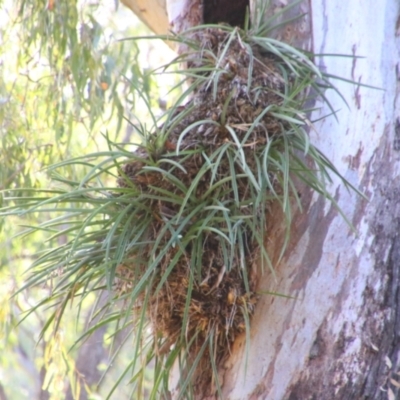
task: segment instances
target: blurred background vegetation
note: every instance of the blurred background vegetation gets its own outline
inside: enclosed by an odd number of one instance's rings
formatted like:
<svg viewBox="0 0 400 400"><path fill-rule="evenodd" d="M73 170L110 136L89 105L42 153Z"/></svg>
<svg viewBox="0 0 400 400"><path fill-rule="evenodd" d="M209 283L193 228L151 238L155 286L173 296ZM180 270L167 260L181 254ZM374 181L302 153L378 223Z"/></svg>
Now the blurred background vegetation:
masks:
<svg viewBox="0 0 400 400"><path fill-rule="evenodd" d="M25 188L46 189L52 185L45 167L69 158L107 149L107 138L118 143L129 143L135 141L135 122L145 123L149 119L148 108L133 88L140 87L150 100L153 113L159 116L167 106L166 95L177 79L171 75L163 75L162 81L148 72L175 56L162 41L118 41L122 38L149 34L144 25L137 20L133 13L112 0L57 1L53 0L0 0L0 207L4 196L12 190L15 197L28 195ZM61 328L56 335L42 333L52 311L50 307L33 308L51 292L51 284L38 287L31 287L14 294L26 284L29 266L46 246L46 232L37 231L32 235L23 235L27 226L41 224L46 213L0 218L0 400L37 399L106 398L111 386L124 371L132 356L130 332L123 329L117 336L110 335L114 328L105 325L80 347L72 346L93 319L91 313L93 303L103 301L94 295L81 304L73 304L65 310ZM112 368L98 388L82 386L78 371L84 371L86 381L94 385L99 380L109 364L114 351L121 346L124 350L112 361ZM63 177L79 182L85 172L76 164L63 166ZM121 399L132 398L127 380L122 380L111 397ZM61 246L66 239L61 235L56 239Z"/></svg>

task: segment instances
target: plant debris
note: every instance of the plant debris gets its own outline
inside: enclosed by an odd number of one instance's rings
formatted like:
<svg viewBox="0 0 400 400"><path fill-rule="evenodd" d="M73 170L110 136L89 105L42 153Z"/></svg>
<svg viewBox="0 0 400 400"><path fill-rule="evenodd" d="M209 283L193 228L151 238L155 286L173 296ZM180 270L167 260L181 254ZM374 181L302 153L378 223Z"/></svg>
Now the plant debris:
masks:
<svg viewBox="0 0 400 400"><path fill-rule="evenodd" d="M258 171L268 143L281 136L287 127L286 122L273 115L274 108L282 106L289 81L281 72L287 69L277 57L243 41L238 33L210 27L197 35L201 40L198 52L190 56L190 69L211 68L213 76L202 79L190 101L184 106L177 107L173 117L160 130L165 136L155 134L147 140L153 140L154 146L140 147L133 156L133 160L124 165L118 183L120 187L131 187L135 196L143 196L143 214L150 211L154 218L146 234L146 243L139 258L143 260L159 256L158 268L153 276L147 305L148 315L152 323L154 334L167 339L167 349L183 338L197 338L197 351L212 334L217 345L217 362L229 351L230 345L245 329L245 317L253 313L257 297L255 291L254 262L263 244L255 239L256 232L267 228L264 218L271 189L278 190L275 184L279 171L272 171L260 178ZM146 270L146 263L137 262L130 267L136 271L133 279L139 282ZM229 225L240 225L239 235L228 238ZM126 273L120 268L118 275L126 280ZM165 195L163 200L158 199L161 192Z"/></svg>

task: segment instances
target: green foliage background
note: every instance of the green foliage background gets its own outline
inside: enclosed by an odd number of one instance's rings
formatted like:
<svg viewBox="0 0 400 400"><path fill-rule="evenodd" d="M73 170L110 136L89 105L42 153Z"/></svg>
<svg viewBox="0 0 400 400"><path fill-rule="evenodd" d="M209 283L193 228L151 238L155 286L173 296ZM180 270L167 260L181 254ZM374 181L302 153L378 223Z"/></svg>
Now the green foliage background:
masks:
<svg viewBox="0 0 400 400"><path fill-rule="evenodd" d="M153 112L158 113L168 86L175 81L163 78L163 83L147 73L151 66L161 62L162 55L170 52L163 43L143 43L141 49L134 41L118 42L120 37L149 34L129 10L115 9L115 2L35 1L20 0L16 2L6 1L0 3L0 187L4 194L13 189L13 196L30 196L24 188L49 188L51 184L46 170L47 166L77 156L107 148L105 134L115 142L128 142L134 139L135 133L122 117L128 116L132 121L139 117L143 124L149 117L147 109L132 89L132 84L151 94ZM42 213L16 217L0 218L0 340L0 391L9 399L35 398L40 399L64 399L70 379L77 393L79 389L74 368L78 353L72 345L81 334L96 296L89 297L81 306L78 320L76 304L66 310L60 332L55 337L47 333L39 344L40 334L52 310L43 308L32 313L24 320L26 313L51 291L51 287L30 288L11 298L14 293L24 285L28 275L24 273L45 246L46 232L37 231L34 235L24 236L25 225L37 224L46 219L46 215ZM73 181L80 181L85 172L76 165L65 165L62 176ZM116 359L109 379L116 379L121 365L127 365L130 353L126 350L120 363ZM114 395L121 399L130 397L125 385L120 385ZM107 333L103 339L112 354L111 339ZM66 238L61 236L57 238L60 246ZM0 192L0 207L3 198Z"/></svg>

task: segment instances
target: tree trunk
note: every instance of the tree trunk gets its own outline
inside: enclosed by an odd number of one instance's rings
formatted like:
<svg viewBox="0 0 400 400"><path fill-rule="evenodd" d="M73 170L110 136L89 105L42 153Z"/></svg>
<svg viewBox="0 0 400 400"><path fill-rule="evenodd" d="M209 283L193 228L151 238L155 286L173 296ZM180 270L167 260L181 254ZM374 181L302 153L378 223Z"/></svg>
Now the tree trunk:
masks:
<svg viewBox="0 0 400 400"><path fill-rule="evenodd" d="M223 391L225 399L300 399L393 399L398 395L400 335L400 162L400 105L398 99L400 77L399 60L399 3L395 0L383 0L378 7L369 7L362 3L333 1L311 2L313 52L318 53L354 54L365 58L325 57L316 61L324 71L344 78L385 89L377 90L351 85L338 81L337 86L348 102L347 108L335 93L325 93L337 112L338 121L331 117L316 124L316 133L310 132L311 140L322 150L345 177L368 196L368 201L349 192L336 179L331 186L331 192L355 228L354 234L332 205L315 195L311 199L303 192L304 212L298 214L292 227L292 243L283 261L276 268L276 279L267 274L263 276L259 289L283 293L297 298L293 300L265 295L258 304L251 328L251 340L246 375L244 371L245 360L244 341L235 343L235 350L225 366ZM325 104L313 117L317 119L331 112Z"/></svg>
<svg viewBox="0 0 400 400"><path fill-rule="evenodd" d="M363 56L359 58L326 56L315 60L322 70L346 79L385 89L377 90L337 81L337 87L348 103L347 107L337 94L328 91L326 95L337 114L338 121L332 116L315 124L316 130L310 132L311 140L333 163L343 176L367 195L368 200L348 192L337 178L332 183L329 189L355 228L353 232L333 205L314 194L300 188L305 209L294 218L291 242L283 260L276 266L276 278L265 272L261 279L258 290L287 294L295 299L264 295L259 302L251 324L251 340L246 362L245 340L241 338L236 341L230 358L223 366L222 390L225 399L320 400L343 399L395 399L400 385L399 365L400 335L400 109L399 99L400 79L400 28L399 5L397 0L382 0L377 8L363 2L319 1L306 0L291 12L308 11L307 17L273 33L275 37L312 50L317 54L339 54ZM312 115L316 120L331 113L327 105L316 103L321 108ZM271 254L279 245L279 234L270 241ZM271 224L277 232L280 224L278 211ZM273 12L275 6L285 2L276 1L268 12Z"/></svg>

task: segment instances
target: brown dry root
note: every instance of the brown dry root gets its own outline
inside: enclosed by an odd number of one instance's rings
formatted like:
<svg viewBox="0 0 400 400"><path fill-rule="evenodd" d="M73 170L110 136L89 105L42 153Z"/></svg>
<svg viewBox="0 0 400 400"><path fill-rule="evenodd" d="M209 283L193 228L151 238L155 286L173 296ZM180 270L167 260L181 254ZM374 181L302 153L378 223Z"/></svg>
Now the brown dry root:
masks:
<svg viewBox="0 0 400 400"><path fill-rule="evenodd" d="M206 252L201 260L204 262L200 279L191 278L190 261L182 257L179 264L175 266L167 281L160 291L153 297L150 307L150 316L154 326L164 337L176 339L182 333L182 322L184 315L189 288L191 286L191 299L188 310L188 324L184 329L184 335L190 338L197 335L199 344L206 339L210 331L214 331L216 335L216 344L224 348L235 339L237 334L243 332L245 327L243 316L243 312L253 313L255 298L254 293L246 293L243 277L238 267L227 272L218 249L209 245L209 239L205 243ZM161 267L160 277L163 273L163 269L167 267L167 263Z"/></svg>
<svg viewBox="0 0 400 400"><path fill-rule="evenodd" d="M192 197L207 205L215 204L215 198L227 207L233 207L235 195L244 206L239 212L257 219L251 201L254 189L243 172L243 163L235 159L233 164L225 154L220 158L217 173L212 173L206 162L214 152L224 146L237 150L239 145L231 133L231 129L242 144L242 153L250 170L255 171L257 159L269 140L282 132L282 123L268 113L261 115L268 106L281 104L285 83L277 63L272 55L261 55L257 48L244 43L237 37L231 42L223 58L221 52L226 48L229 34L222 30L213 28L201 32L201 49L195 58L191 58L193 67L208 65L219 68L216 91L214 83L203 83L186 106L177 108L175 123L171 123L167 139L150 150L141 147L134 155L135 159L125 165L118 181L119 187L131 187L136 196L157 194L157 187L183 197L182 191L163 173L145 168L149 165L154 165L170 174L188 188L197 180ZM245 267L236 249L231 265L225 265L220 237L211 231L204 237L201 255L201 271L194 271L191 263L192 245L190 241L162 287L155 291L177 252L177 247L171 246L168 252L161 260L150 290L150 299L147 312L153 326L154 335L168 339L165 346L159 352L167 351L183 337L188 341L197 334L195 344L191 349L193 359L209 335L213 333L217 349L215 353L216 363L229 352L230 344L245 328L245 314L252 315L256 300L254 282L251 281L252 265L259 251L259 244L255 243L248 228L242 240L246 249ZM146 200L154 221L146 236L147 242L155 241L166 223L179 212L181 206L169 201L151 200L147 195ZM133 264L117 271L124 280L124 291L130 290L147 267ZM203 209L188 217L197 204L190 200L180 218L188 218L185 230L181 232L182 236L209 211ZM211 369L209 361L202 361L195 381L211 382ZM230 176L233 167L237 176L235 193L229 180L210 191L211 184ZM142 259L148 258L154 249L148 244L141 255ZM209 120L190 129L179 139L182 133L193 123ZM244 275L250 278L250 292L246 291ZM160 246L167 244L170 236L165 234ZM167 159L180 164L181 169L165 161ZM191 292L188 310L186 304L190 286ZM221 222L216 228L223 229L225 223ZM187 321L183 327L183 319L186 311ZM180 155L176 155L179 140Z"/></svg>

